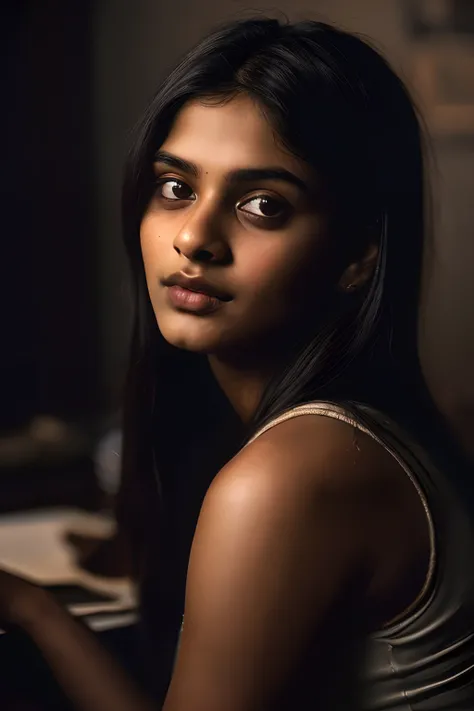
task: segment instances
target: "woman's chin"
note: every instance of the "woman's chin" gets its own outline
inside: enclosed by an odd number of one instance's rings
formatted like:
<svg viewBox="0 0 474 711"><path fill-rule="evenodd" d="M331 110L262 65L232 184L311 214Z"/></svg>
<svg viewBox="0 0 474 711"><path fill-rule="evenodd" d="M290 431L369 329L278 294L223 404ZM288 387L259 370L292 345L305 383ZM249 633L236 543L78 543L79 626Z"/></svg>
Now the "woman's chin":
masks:
<svg viewBox="0 0 474 711"><path fill-rule="evenodd" d="M200 341L196 341L188 338L177 339L167 338L165 336L165 340L172 346L179 349L187 351L206 355L210 354L215 351L212 346L206 343Z"/></svg>
<svg viewBox="0 0 474 711"><path fill-rule="evenodd" d="M222 347L222 334L217 333L215 329L211 329L202 324L191 324L188 326L173 324L168 323L158 324L163 338L171 345L177 348L191 352L206 354L211 354Z"/></svg>

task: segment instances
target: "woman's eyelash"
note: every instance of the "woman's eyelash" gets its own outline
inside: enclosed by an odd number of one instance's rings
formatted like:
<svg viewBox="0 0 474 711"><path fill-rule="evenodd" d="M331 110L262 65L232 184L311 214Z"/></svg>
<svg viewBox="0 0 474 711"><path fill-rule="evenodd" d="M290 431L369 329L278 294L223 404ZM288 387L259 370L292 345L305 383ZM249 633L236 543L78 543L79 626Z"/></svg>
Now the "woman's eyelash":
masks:
<svg viewBox="0 0 474 711"><path fill-rule="evenodd" d="M174 184L180 188L184 187L189 189L192 194L192 191L189 187L185 182L175 178L157 178L156 183L157 187L160 189L169 184ZM173 197L168 197L162 194L163 190L160 190L162 199L173 201L177 201L185 199L189 199L189 196L185 197L185 196L174 195Z"/></svg>
<svg viewBox="0 0 474 711"><path fill-rule="evenodd" d="M256 195L238 204L238 209L251 219L258 220L264 220L281 219L282 213L288 209L288 205L282 201L267 195ZM182 200L190 200L193 193L192 189L183 181L176 178L168 177L156 178L157 189L160 189L160 197L169 202L178 202ZM262 205L266 205L267 209L273 205L277 206L277 210L276 214L257 214L249 209L243 208L256 203ZM190 194L168 196L164 195L162 188L169 185L177 186L178 190L183 189Z"/></svg>
<svg viewBox="0 0 474 711"><path fill-rule="evenodd" d="M263 195L255 196L240 205L239 207L242 211L255 217L270 219L279 217L285 209L285 204L273 198ZM243 209L253 203L266 204L267 208L273 204L277 206L277 214L269 214L257 215L250 210ZM262 210L261 206L259 209ZM271 206L270 209L271 212Z"/></svg>

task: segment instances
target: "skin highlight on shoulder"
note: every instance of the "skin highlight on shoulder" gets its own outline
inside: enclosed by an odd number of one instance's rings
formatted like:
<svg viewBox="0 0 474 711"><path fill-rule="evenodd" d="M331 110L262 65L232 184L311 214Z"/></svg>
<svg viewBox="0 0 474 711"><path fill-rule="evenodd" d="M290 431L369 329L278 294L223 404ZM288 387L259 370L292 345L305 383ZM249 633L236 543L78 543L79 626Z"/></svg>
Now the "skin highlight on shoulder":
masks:
<svg viewBox="0 0 474 711"><path fill-rule="evenodd" d="M330 417L306 415L292 418L271 428L238 453L219 474L222 479L219 485L243 489L248 486L248 496L260 487L266 491L269 505L279 501L314 502L314 510L320 516L323 509L352 523L346 534L359 539L361 558L368 560L372 573L367 586L367 598L373 607L372 624L377 626L390 620L411 604L423 586L429 566L430 545L429 526L423 503L410 478L393 456L369 435L346 423ZM400 520L406 521L401 529ZM406 584L407 575L411 582Z"/></svg>

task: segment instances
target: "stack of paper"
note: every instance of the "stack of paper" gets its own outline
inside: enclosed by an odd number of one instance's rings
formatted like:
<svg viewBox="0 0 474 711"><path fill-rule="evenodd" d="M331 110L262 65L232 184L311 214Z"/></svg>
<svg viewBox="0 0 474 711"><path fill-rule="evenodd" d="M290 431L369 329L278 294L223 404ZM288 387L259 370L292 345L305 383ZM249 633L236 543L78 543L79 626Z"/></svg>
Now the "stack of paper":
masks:
<svg viewBox="0 0 474 711"><path fill-rule="evenodd" d="M67 543L66 534L72 531L88 535L108 538L114 533L114 522L105 516L70 508L17 513L0 517L0 568L28 579L42 586L81 586L89 601L67 605L73 615L84 617L91 628L101 630L132 624L136 619L137 596L133 584L129 579L109 579L87 573L77 566L73 549Z"/></svg>

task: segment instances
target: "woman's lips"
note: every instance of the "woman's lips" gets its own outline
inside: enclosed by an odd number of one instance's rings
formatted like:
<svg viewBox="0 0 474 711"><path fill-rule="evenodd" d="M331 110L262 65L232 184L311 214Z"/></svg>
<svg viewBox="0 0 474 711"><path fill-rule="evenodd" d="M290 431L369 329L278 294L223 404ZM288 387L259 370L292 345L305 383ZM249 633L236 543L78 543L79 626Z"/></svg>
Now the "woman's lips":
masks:
<svg viewBox="0 0 474 711"><path fill-rule="evenodd" d="M168 298L172 305L180 310L198 314L206 314L214 312L222 306L225 302L216 297L212 297L206 294L191 290L175 285L166 287Z"/></svg>

